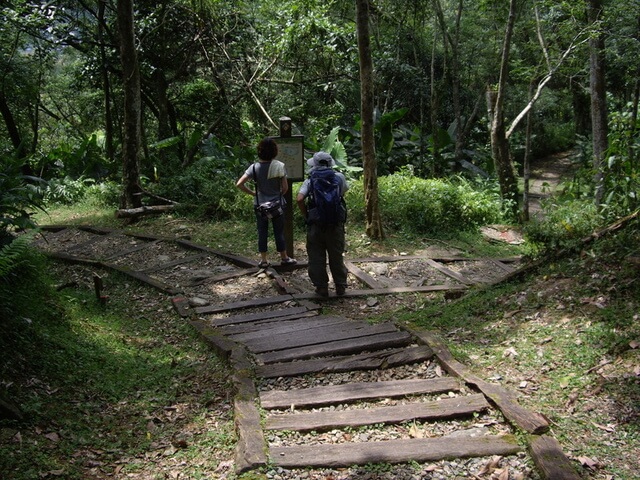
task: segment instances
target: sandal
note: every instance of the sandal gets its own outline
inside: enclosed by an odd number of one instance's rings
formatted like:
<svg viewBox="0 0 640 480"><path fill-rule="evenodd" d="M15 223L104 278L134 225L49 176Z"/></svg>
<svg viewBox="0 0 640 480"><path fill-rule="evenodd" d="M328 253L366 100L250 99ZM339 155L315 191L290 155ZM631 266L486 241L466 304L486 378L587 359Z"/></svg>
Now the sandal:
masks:
<svg viewBox="0 0 640 480"><path fill-rule="evenodd" d="M297 261L295 259L291 258L288 258L281 261L281 265L285 266L288 265L293 265L297 264Z"/></svg>

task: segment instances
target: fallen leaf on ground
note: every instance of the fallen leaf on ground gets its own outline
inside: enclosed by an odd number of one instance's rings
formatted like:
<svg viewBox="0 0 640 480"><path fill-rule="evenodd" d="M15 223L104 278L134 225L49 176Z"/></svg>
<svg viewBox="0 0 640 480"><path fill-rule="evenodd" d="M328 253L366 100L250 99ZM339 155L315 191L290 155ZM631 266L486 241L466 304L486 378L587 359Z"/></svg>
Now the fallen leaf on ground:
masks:
<svg viewBox="0 0 640 480"><path fill-rule="evenodd" d="M486 463L485 463L478 473L474 474L478 477L485 475L490 474L494 472L498 466L500 461L501 461L502 457L498 456L494 456Z"/></svg>
<svg viewBox="0 0 640 480"><path fill-rule="evenodd" d="M612 433L616 431L615 426L611 424L605 425L601 425L594 422L592 422L593 425L598 428L605 431Z"/></svg>
<svg viewBox="0 0 640 480"><path fill-rule="evenodd" d="M599 467L600 465L598 461L591 458L582 456L577 458L577 459L581 464L581 465L586 467L588 468L595 469Z"/></svg>
<svg viewBox="0 0 640 480"><path fill-rule="evenodd" d="M53 442L58 442L60 439L59 435L57 433L53 432L52 432L44 435L44 437Z"/></svg>
<svg viewBox="0 0 640 480"><path fill-rule="evenodd" d="M505 357L514 357L518 356L518 354L514 347L509 347L511 348L506 349L503 355Z"/></svg>

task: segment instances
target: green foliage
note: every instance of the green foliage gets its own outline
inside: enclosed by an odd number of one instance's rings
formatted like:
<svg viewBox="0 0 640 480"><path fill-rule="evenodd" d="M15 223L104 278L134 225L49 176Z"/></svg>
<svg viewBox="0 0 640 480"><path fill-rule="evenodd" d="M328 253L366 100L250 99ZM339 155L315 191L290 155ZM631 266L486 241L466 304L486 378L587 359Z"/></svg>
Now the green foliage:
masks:
<svg viewBox="0 0 640 480"><path fill-rule="evenodd" d="M40 192L34 183L40 180L35 178L24 176L19 172L23 161L8 157L2 157L0 168L0 245L7 243L12 228L33 228L34 224L31 218L34 210L43 210L43 204Z"/></svg>
<svg viewBox="0 0 640 480"><path fill-rule="evenodd" d="M171 176L161 176L159 183L152 186L159 195L174 200L181 204L184 213L192 216L199 217L222 219L240 216L247 216L251 209L247 202L248 196L242 194L235 186L237 180L253 160L248 158L250 154L248 150L244 150L240 148L232 148L221 145L212 137L205 144L203 151L206 156L196 161L181 172Z"/></svg>
<svg viewBox="0 0 640 480"><path fill-rule="evenodd" d="M102 207L112 207L114 208L118 206L120 197L122 193L122 189L121 185L113 181L106 181L98 183L88 183L84 198L91 205Z"/></svg>
<svg viewBox="0 0 640 480"><path fill-rule="evenodd" d="M384 222L394 230L406 229L413 232L427 233L459 231L502 220L500 196L494 186L488 185L474 184L463 178L459 177L449 180L422 179L413 175L411 169L407 168L396 174L379 178L380 211ZM358 221L364 221L364 195L362 182L353 182L347 195L350 217Z"/></svg>
<svg viewBox="0 0 640 480"><path fill-rule="evenodd" d="M592 200L578 200L559 202L551 200L543 204L543 218L534 218L524 227L524 231L529 241L543 250L551 250L576 247L580 241L594 231L598 226L602 225L603 219Z"/></svg>
<svg viewBox="0 0 640 480"><path fill-rule="evenodd" d="M636 118L636 125L633 124L632 106L628 104L626 109L612 112L609 117L609 134L608 138L609 146L605 156L605 160L601 166L604 179L603 190L603 200L600 209L603 216L610 221L630 213L640 208L640 163L638 159L640 152L640 123ZM581 138L576 141L582 166L566 187L565 192L570 198L587 199L593 199L595 188L593 181L595 171L592 162L593 152L591 142L587 139Z"/></svg>
<svg viewBox="0 0 640 480"><path fill-rule="evenodd" d="M626 110L611 113L609 119L609 147L607 153L607 160L603 166L605 183L603 209L608 218L612 219L629 213L640 208L640 163L638 159L640 152L640 135L638 129L640 123L636 118L636 125L633 125L632 105L628 105Z"/></svg>
<svg viewBox="0 0 640 480"><path fill-rule="evenodd" d="M191 327L169 315L157 314L166 297L111 276L108 285L110 296L108 307L104 308L96 301L92 286L82 284L56 292L50 278L42 272L62 273L64 282L64 269L38 258L31 257L20 269L20 275L8 293L14 307L11 315L0 314L0 371L2 396L19 405L29 422L43 427L44 432L2 420L2 431L8 433L0 438L0 471L14 479L26 480L39 477L40 472L55 472L67 479L86 479L90 468L85 462L69 462L70 452L97 451L107 476L113 473L119 458L125 457L132 459L123 470L124 475L136 470L139 457L155 442L169 445L172 439L196 425L199 432L211 431L205 425L210 418L210 407L220 411L226 389L224 364L210 354L205 343L198 342ZM200 454L208 460L186 468L188 478L205 478L203 470L214 471L218 458L229 456L234 443L233 422L223 414L217 417L215 434L194 435L175 455L189 464L189 458ZM162 418L167 406L176 404L192 405L171 421L149 422L149 418ZM59 433L59 440L42 447L45 432ZM23 444L9 440L19 428ZM75 278L92 275L89 270ZM203 383L213 388L199 388ZM6 304L2 296L0 309ZM142 297L145 301L135 305Z"/></svg>
<svg viewBox="0 0 640 480"><path fill-rule="evenodd" d="M87 193L88 187L94 183L94 180L82 177L75 179L66 175L64 178L54 178L48 181L43 192L43 198L46 204L52 204L71 205L83 199Z"/></svg>
<svg viewBox="0 0 640 480"><path fill-rule="evenodd" d="M29 246L34 235L24 235L14 239L9 243L0 248L0 319L9 319L27 315L34 298L41 298L38 293L42 284L41 276L44 269L43 257Z"/></svg>

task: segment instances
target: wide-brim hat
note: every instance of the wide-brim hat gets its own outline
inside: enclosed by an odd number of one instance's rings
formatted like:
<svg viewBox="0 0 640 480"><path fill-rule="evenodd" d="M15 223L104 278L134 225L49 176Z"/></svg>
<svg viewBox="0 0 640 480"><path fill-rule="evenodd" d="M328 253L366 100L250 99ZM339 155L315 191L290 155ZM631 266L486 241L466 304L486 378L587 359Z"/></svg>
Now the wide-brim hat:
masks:
<svg viewBox="0 0 640 480"><path fill-rule="evenodd" d="M308 159L307 162L310 167L321 167L319 166L332 167L336 165L334 160L331 155L325 152L320 151L314 154L312 158Z"/></svg>

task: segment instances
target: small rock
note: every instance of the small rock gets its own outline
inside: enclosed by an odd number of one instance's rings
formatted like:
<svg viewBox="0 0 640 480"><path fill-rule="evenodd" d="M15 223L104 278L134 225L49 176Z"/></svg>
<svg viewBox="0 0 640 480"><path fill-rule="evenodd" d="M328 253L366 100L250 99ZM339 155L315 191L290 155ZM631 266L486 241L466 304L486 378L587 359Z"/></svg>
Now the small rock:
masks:
<svg viewBox="0 0 640 480"><path fill-rule="evenodd" d="M197 297L193 297L189 299L189 305L192 307L203 307L209 305L208 301L202 298Z"/></svg>

